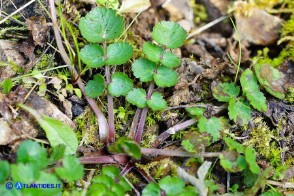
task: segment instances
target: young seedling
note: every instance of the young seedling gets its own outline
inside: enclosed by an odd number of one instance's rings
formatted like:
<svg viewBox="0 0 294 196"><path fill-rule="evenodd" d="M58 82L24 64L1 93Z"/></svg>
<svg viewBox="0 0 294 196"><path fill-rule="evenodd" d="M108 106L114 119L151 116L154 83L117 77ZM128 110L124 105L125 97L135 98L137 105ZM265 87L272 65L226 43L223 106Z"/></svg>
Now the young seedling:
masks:
<svg viewBox="0 0 294 196"><path fill-rule="evenodd" d="M173 69L179 66L181 61L171 50L179 47L183 45L187 36L186 32L178 23L163 21L155 25L152 32L152 38L158 45L146 41L143 45L143 52L146 58L140 58L133 63L132 67L133 75L142 82L149 82L149 87L148 92L141 88L135 88L128 93L126 97L127 101L139 108L143 108L139 122L135 138L136 143L140 143L147 114L149 107L153 110L162 110L166 108L167 104L162 95L157 92L153 92L155 84L159 87L173 87L178 81L178 77L177 72Z"/></svg>
<svg viewBox="0 0 294 196"><path fill-rule="evenodd" d="M125 28L125 23L123 17L119 15L117 15L115 11L111 9L101 8L95 8L80 20L79 26L82 36L88 41L92 43L87 45L80 51L81 59L89 68L98 68L105 67L105 73L106 83L103 75L98 74L92 77L94 79L89 81L85 88L86 95L92 98L96 98L102 94L107 87L109 133L100 133L100 138L104 141L108 143L114 142L115 138L114 116L113 109L113 96L118 96L125 95L132 89L133 85L132 80L129 79L126 74L118 72L111 75L112 71L112 66L126 63L133 55L133 48L128 42L117 42L109 44L109 42L114 42L123 32Z"/></svg>

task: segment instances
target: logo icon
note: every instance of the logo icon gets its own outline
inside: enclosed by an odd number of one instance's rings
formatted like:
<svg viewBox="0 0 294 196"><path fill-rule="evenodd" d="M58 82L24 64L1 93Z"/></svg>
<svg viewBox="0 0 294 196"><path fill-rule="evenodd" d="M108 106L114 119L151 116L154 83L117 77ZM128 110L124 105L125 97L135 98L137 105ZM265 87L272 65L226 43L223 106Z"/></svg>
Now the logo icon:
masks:
<svg viewBox="0 0 294 196"><path fill-rule="evenodd" d="M15 184L15 188L18 190L22 189L22 183L20 182L16 182Z"/></svg>
<svg viewBox="0 0 294 196"><path fill-rule="evenodd" d="M13 183L11 182L7 182L6 185L6 189L11 190L13 187Z"/></svg>

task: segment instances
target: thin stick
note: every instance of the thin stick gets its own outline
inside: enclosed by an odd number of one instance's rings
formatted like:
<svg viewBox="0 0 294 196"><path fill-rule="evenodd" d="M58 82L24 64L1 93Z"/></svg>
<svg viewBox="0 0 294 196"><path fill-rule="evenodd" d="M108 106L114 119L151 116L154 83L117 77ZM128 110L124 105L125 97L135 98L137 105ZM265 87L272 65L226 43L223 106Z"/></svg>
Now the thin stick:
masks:
<svg viewBox="0 0 294 196"><path fill-rule="evenodd" d="M228 14L227 16L223 16L217 19L212 21L201 27L200 28L193 31L188 35L187 39L189 39L194 36L206 30L220 22L228 18L229 18Z"/></svg>
<svg viewBox="0 0 294 196"><path fill-rule="evenodd" d="M181 123L177 124L172 127L171 127L164 132L159 135L154 142L153 141L152 147L157 147L164 141L173 134L177 133L177 132L186 128L196 123L197 121L195 119L192 119L185 121Z"/></svg>
<svg viewBox="0 0 294 196"><path fill-rule="evenodd" d="M11 17L27 7L31 4L35 2L37 0L32 0L30 1L18 9L14 11L14 12L10 14L6 17L0 21L0 25L1 24L3 23Z"/></svg>
<svg viewBox="0 0 294 196"><path fill-rule="evenodd" d="M70 71L74 78L78 78L76 82L78 86L84 95L91 108L95 114L98 120L99 126L99 130L100 140L104 143L107 139L108 133L108 125L106 117L103 114L96 104L96 102L85 94L85 89L84 85L82 81L79 77L79 75L73 65L68 67ZM60 33L58 26L56 12L54 2L54 0L49 0L50 9L53 26L54 33L57 45L63 60L66 64L71 65L71 62L66 52L62 43L62 41Z"/></svg>
<svg viewBox="0 0 294 196"><path fill-rule="evenodd" d="M222 153L220 152L206 152L198 154L194 153L190 153L186 151L180 150L169 150L165 149L149 148L139 148L141 149L141 153L145 155L155 155L155 156L159 155L168 156L185 157L203 157L210 158L217 157Z"/></svg>

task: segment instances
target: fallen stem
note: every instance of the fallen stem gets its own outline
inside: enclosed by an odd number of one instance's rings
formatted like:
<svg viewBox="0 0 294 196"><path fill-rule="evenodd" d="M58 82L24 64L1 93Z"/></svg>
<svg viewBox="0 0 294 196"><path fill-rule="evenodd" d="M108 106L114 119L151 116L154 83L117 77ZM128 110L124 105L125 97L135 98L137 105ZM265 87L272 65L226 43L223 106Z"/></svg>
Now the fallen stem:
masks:
<svg viewBox="0 0 294 196"><path fill-rule="evenodd" d="M142 136L144 128L145 122L147 115L148 111L148 107L147 107L143 109L141 115L139 122L137 131L135 136L135 140L139 145L142 137ZM152 93L154 89L154 82L151 82L148 90L147 97L146 95L147 100L151 98Z"/></svg>
<svg viewBox="0 0 294 196"><path fill-rule="evenodd" d="M282 188L289 188L293 189L294 187L294 183L292 182L279 182L271 180L268 180L265 182L271 185L278 186Z"/></svg>
<svg viewBox="0 0 294 196"><path fill-rule="evenodd" d="M104 163L102 164L114 163L123 165L127 164L128 160L129 160L127 156L125 155L110 155L108 156L87 156L79 158L80 162L83 164L95 164Z"/></svg>
<svg viewBox="0 0 294 196"><path fill-rule="evenodd" d="M62 58L67 65L72 65L68 67L70 71L74 78L78 78L76 82L78 86L82 92L91 108L95 114L97 118L99 126L99 131L100 139L102 142L106 141L108 134L108 125L107 120L106 118L98 107L95 101L87 96L86 97L85 91L85 87L82 81L79 77L78 73L72 64L66 52L62 43L62 41L60 33L58 26L56 12L54 2L54 0L49 0L50 9L51 15L51 21L52 19L54 33L58 49Z"/></svg>
<svg viewBox="0 0 294 196"><path fill-rule="evenodd" d="M141 153L145 155L152 155L156 156L159 155L168 156L185 157L195 157L193 158L199 157L210 158L214 157L218 157L221 153L222 152L206 152L198 154L194 153L186 152L188 151L178 150L168 150L164 149L148 148L141 148Z"/></svg>
<svg viewBox="0 0 294 196"><path fill-rule="evenodd" d="M152 147L156 148L157 147L164 141L173 134L177 133L177 132L186 128L196 123L197 121L195 119L191 119L186 121L185 121L181 123L177 124L172 127L171 127L164 132L159 135L154 142L153 141Z"/></svg>
<svg viewBox="0 0 294 196"><path fill-rule="evenodd" d="M133 119L130 130L128 136L130 138L134 139L135 137L136 132L138 125L139 119L142 109L138 108L136 111L134 116Z"/></svg>

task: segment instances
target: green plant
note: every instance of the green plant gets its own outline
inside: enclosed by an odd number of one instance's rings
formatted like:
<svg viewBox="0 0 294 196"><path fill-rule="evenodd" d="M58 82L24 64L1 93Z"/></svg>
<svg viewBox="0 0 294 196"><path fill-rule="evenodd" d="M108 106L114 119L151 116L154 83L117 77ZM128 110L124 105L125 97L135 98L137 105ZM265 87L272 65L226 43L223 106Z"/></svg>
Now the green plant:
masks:
<svg viewBox="0 0 294 196"><path fill-rule="evenodd" d="M66 150L66 145L59 145L54 147L52 153L48 156L45 148L41 147L39 143L30 140L26 140L19 145L16 158L16 163L10 164L6 161L0 161L0 168L1 172L0 177L0 184L1 182L0 191L1 195L56 195L61 194L63 186L62 181L72 184L83 177L84 170L78 159L73 156L65 154ZM7 183L12 183L14 187L12 190L5 188ZM61 164L61 159L62 161L62 167Z"/></svg>

